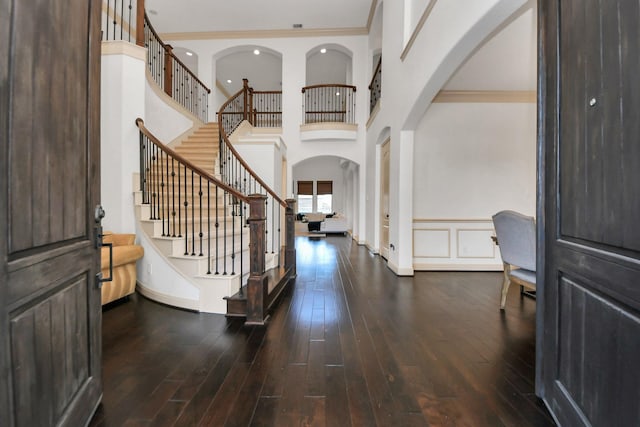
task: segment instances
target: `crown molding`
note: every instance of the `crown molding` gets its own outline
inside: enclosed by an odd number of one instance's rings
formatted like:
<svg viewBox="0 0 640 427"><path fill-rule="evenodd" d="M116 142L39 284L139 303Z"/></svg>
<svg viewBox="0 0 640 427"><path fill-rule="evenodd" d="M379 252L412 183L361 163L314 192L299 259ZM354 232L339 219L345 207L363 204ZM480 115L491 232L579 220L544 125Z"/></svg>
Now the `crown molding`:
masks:
<svg viewBox="0 0 640 427"><path fill-rule="evenodd" d="M499 91L495 90L479 91L469 91L441 90L432 101L434 103L536 103L536 91Z"/></svg>
<svg viewBox="0 0 640 427"><path fill-rule="evenodd" d="M162 33L158 35L164 40L209 40L218 39L277 38L316 37L356 36L361 35L368 35L368 29L365 27L352 27L350 28L305 29L258 30L234 31L219 31Z"/></svg>

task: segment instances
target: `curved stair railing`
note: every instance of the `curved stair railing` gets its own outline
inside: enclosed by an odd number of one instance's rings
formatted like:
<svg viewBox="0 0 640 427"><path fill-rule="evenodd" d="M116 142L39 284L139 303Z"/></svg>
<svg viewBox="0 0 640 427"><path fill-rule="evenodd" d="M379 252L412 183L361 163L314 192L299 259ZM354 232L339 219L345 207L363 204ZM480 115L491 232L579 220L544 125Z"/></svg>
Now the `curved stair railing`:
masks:
<svg viewBox="0 0 640 427"><path fill-rule="evenodd" d="M153 27L145 11L145 0L103 0L103 19L102 36L103 40L119 40L131 42L133 37L137 45L147 48L147 66L153 79L164 91L168 95L203 122L208 122L208 99L211 91L172 51L172 46L163 42Z"/></svg>
<svg viewBox="0 0 640 427"><path fill-rule="evenodd" d="M287 280L295 277L295 246L293 228L293 216L295 200L291 199L284 200L250 167L233 146L229 137L238 127L245 120L254 125L257 121L271 125L280 123L281 110L279 101L272 101L269 108L262 106L260 112L254 107L254 98L256 93L268 93L272 98L277 92L255 92L249 87L247 79L243 79L243 88L226 101L219 110L218 116L220 139L220 155L219 168L222 181L231 187L244 194L260 194L264 200L265 228L262 232L265 244L261 250L266 253L284 253L284 264L280 274ZM278 289L265 289L261 282L253 282L250 277L247 284L247 291L248 295L277 292ZM265 119L261 117L278 117L278 119ZM285 234L282 226L285 222ZM278 269L282 267L279 262ZM282 259L279 255L278 260Z"/></svg>
<svg viewBox="0 0 640 427"><path fill-rule="evenodd" d="M229 184L200 168L160 141L145 127L142 119L136 119L140 134L140 187L143 205L149 205L149 219L158 223L163 237L177 238L184 241L184 256L207 257L207 275L240 275L240 286L237 294L227 298L227 316L246 317L246 322L252 324L263 324L269 310L295 273L295 263L293 201L284 202L269 189L260 178L251 178L249 186L243 188ZM269 201L285 207L283 216L286 220L285 248L278 248L277 258L280 265L281 251L285 252L285 262L272 271L266 271L266 256L268 252L268 223L274 219L268 213L267 205ZM242 252L249 249L249 265L244 264ZM248 241L243 231L246 226L250 229ZM245 286L242 278L248 274Z"/></svg>
<svg viewBox="0 0 640 427"><path fill-rule="evenodd" d="M204 83L200 81L192 71L172 53L172 46L163 42L158 35L145 12L144 17L144 46L148 48L147 57L148 68L155 82L170 96L202 121L207 123L208 117L208 97L211 91Z"/></svg>
<svg viewBox="0 0 640 427"><path fill-rule="evenodd" d="M158 140L144 125L143 119L138 118L136 122L140 132L140 189L142 193L142 203L149 206L149 219L161 222L162 236L184 239L184 256L207 256L208 260L207 274L243 274L245 270L242 258L236 259L237 249L244 249L243 234L236 237L244 223L244 211L241 207L249 203L249 198L200 168Z"/></svg>

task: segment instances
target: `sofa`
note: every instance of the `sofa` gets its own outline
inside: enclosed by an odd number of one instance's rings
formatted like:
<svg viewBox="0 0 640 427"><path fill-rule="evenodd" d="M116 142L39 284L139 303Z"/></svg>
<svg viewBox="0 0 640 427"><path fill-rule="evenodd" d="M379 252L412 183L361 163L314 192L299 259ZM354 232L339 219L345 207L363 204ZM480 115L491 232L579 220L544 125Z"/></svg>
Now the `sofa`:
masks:
<svg viewBox="0 0 640 427"><path fill-rule="evenodd" d="M303 221L308 223L308 232L329 233L342 233L344 234L348 232L348 224L347 219L339 214L333 213L334 214L314 213L308 213L303 216Z"/></svg>
<svg viewBox="0 0 640 427"><path fill-rule="evenodd" d="M135 289L137 276L136 263L144 254L144 249L139 245L135 245L135 234L115 234L111 232L104 232L103 243L113 243L113 280L102 284L101 293L102 305L106 304L134 293ZM109 247L103 246L101 250L101 270L103 278L109 277Z"/></svg>
<svg viewBox="0 0 640 427"><path fill-rule="evenodd" d="M325 218L320 224L320 233L338 233L347 234L349 226L347 220L343 216L333 215L335 216Z"/></svg>

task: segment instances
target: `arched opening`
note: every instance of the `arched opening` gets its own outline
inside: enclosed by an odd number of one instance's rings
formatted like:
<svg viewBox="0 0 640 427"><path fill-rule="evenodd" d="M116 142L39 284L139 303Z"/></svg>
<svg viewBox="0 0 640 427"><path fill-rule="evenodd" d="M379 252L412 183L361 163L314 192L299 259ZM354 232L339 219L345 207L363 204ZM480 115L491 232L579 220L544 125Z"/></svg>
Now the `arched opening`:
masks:
<svg viewBox="0 0 640 427"><path fill-rule="evenodd" d="M282 91L282 54L274 50L256 45L243 45L227 49L214 56L216 105L220 105L243 87L243 79L248 79L250 86L259 91Z"/></svg>
<svg viewBox="0 0 640 427"><path fill-rule="evenodd" d="M355 87L351 86L352 80L352 52L342 46L334 44L327 44L318 46L308 51L306 57L306 86L302 89L305 112L304 119L305 124L328 122L355 123Z"/></svg>
<svg viewBox="0 0 640 427"><path fill-rule="evenodd" d="M319 222L328 216L341 220L333 223L334 227L342 227L346 229L334 228L329 232L346 232L356 229L359 208L358 204L359 190L359 164L347 159L337 156L316 156L301 161L292 166L292 177L294 196L296 200L297 218L301 221L305 219ZM297 226L298 231L305 230L305 226Z"/></svg>
<svg viewBox="0 0 640 427"><path fill-rule="evenodd" d="M315 47L307 52L306 57L306 86L325 84L352 84L352 52L340 45L334 44L324 44Z"/></svg>

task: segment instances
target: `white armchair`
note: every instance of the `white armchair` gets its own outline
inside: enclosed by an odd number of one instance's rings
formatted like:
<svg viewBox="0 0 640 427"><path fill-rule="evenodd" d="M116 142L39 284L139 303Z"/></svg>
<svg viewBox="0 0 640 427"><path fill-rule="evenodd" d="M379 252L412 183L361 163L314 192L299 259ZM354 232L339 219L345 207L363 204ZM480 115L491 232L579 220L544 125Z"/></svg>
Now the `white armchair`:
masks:
<svg viewBox="0 0 640 427"><path fill-rule="evenodd" d="M492 217L504 267L504 278L501 297L500 309L504 310L507 295L509 287L512 282L532 290L536 290L536 232L535 219L513 211L500 211Z"/></svg>

